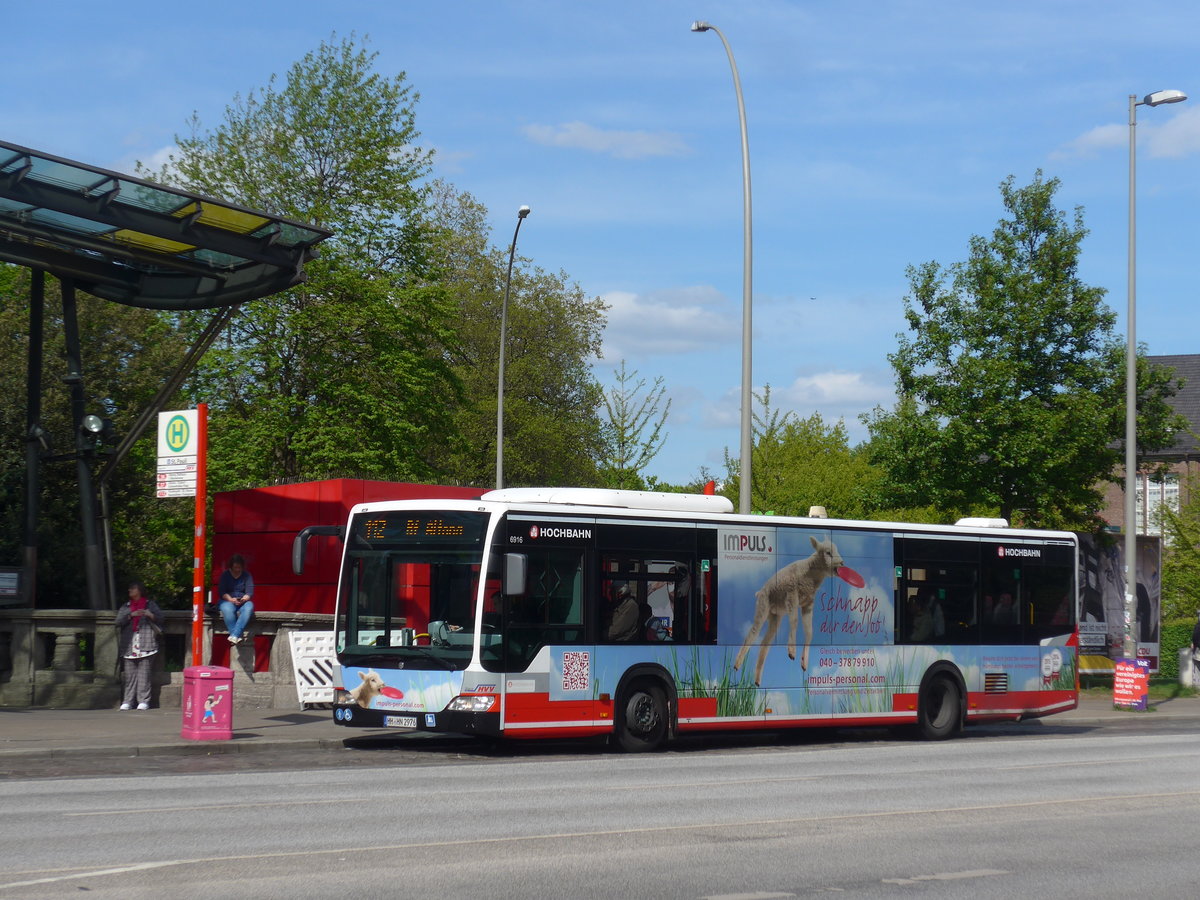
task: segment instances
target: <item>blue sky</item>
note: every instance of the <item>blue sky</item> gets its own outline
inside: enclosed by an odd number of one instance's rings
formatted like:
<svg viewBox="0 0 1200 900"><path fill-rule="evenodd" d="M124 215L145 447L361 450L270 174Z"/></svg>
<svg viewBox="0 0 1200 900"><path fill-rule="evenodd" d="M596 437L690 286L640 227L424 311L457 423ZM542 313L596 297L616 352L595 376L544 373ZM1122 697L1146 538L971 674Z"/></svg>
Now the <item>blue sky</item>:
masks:
<svg viewBox="0 0 1200 900"><path fill-rule="evenodd" d="M607 384L620 359L650 380L661 376L673 400L667 444L649 471L672 482L690 479L704 466L719 474L724 448L737 452L741 353L742 221L740 140L731 73L718 36L690 32L692 20L707 19L724 31L737 58L747 110L754 202L754 385L769 384L778 407L846 422L853 442L866 437L857 415L893 400L889 355L901 330L906 265L963 260L971 234L989 235L1002 213L997 185L1010 174L1025 185L1039 168L1062 181L1060 208L1083 207L1087 227L1081 275L1104 289L1125 333L1129 95L1177 87L1196 99L1138 112L1138 336L1154 355L1200 352L1200 309L1192 296L1200 140L1200 5L1069 0L994 4L905 0L862 2L614 0L602 5L565 2L276 2L16 4L5 10L3 139L124 172L161 156L195 111L204 125L216 125L233 96L259 87L332 34L367 36L383 73L405 72L420 96L416 117L424 145L436 150L435 171L489 207L495 244L507 246L520 204L531 206L517 250L547 270L561 270L612 306L597 375Z"/></svg>

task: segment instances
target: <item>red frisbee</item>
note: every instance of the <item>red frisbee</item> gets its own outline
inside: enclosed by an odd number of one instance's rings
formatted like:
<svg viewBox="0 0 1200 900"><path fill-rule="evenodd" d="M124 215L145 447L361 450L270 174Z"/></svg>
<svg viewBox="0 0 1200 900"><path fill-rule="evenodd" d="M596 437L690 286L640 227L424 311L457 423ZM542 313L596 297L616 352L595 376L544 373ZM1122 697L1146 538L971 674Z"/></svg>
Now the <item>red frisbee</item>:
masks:
<svg viewBox="0 0 1200 900"><path fill-rule="evenodd" d="M388 698L397 699L403 699L404 695L402 691L396 688L384 685L380 690L380 693Z"/></svg>
<svg viewBox="0 0 1200 900"><path fill-rule="evenodd" d="M855 588L861 588L865 586L865 581L857 572L845 566L837 568L837 576Z"/></svg>

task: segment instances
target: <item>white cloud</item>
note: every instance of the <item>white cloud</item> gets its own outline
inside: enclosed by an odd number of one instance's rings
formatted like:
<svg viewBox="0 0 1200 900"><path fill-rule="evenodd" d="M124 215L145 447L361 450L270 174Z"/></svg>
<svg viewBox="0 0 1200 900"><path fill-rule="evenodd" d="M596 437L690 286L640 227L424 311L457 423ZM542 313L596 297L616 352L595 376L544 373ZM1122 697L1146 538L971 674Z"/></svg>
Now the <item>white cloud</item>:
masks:
<svg viewBox="0 0 1200 900"><path fill-rule="evenodd" d="M170 157L178 152L178 146L173 143L153 151L147 156L139 154L124 157L113 164L113 169L119 173L136 175L138 162L155 177L166 166L170 172Z"/></svg>
<svg viewBox="0 0 1200 900"><path fill-rule="evenodd" d="M632 159L657 156L681 156L691 152L680 135L670 132L626 131L600 129L583 122L576 121L555 126L534 124L526 126L521 130L533 142L546 146L581 149L622 159Z"/></svg>
<svg viewBox="0 0 1200 900"><path fill-rule="evenodd" d="M476 155L472 152L460 150L448 150L435 146L428 146L420 149L432 150L434 166L439 175L454 175L461 174L465 171L464 162L471 159Z"/></svg>
<svg viewBox="0 0 1200 900"><path fill-rule="evenodd" d="M878 374L867 371L831 370L797 377L791 384L772 389L772 405L783 410L792 410L802 418L818 412L827 426L840 420L844 421L851 445L867 438L866 429L859 420L859 415L869 411L878 405L887 408L894 404L894 385Z"/></svg>
<svg viewBox="0 0 1200 900"><path fill-rule="evenodd" d="M1100 151L1119 146L1126 146L1128 142L1128 126L1110 124L1095 127L1052 153L1050 158L1059 159L1081 157L1090 157Z"/></svg>
<svg viewBox="0 0 1200 900"><path fill-rule="evenodd" d="M872 406L892 396L892 387L870 382L865 372L827 371L796 378L791 384L779 389L773 389L773 401L800 411L807 407L819 409L823 406L854 407Z"/></svg>
<svg viewBox="0 0 1200 900"><path fill-rule="evenodd" d="M1192 107L1164 119L1161 111L1152 118L1147 114L1138 117L1137 136L1139 144L1149 156L1161 158L1180 158L1200 151L1200 108ZM1126 148L1129 141L1129 125L1109 124L1093 128L1053 152L1050 157L1057 159L1094 156L1098 152L1118 147Z"/></svg>
<svg viewBox="0 0 1200 900"><path fill-rule="evenodd" d="M784 413L791 412L802 419L818 412L826 426L834 425L840 420L844 422L851 446L866 439L868 432L859 420L859 415L869 411L878 405L888 408L895 402L892 384L874 378L871 372L827 371L798 377L790 384L781 386L771 385L771 407ZM703 413L702 423L705 428L727 429L736 428L740 423L740 389L729 389L717 402L709 404ZM763 387L755 386L755 394L761 394Z"/></svg>
<svg viewBox="0 0 1200 900"><path fill-rule="evenodd" d="M733 432L732 439L734 445L738 442L737 430L740 426L740 388L730 388L714 401L710 400L702 411L701 424L705 429L725 430ZM733 456L737 456L737 447L732 446Z"/></svg>
<svg viewBox="0 0 1200 900"><path fill-rule="evenodd" d="M617 290L601 296L609 304L603 349L604 360L615 366L621 359L653 358L694 352L736 339L741 328L728 313L732 308L724 296L711 287L692 287L641 295Z"/></svg>
<svg viewBox="0 0 1200 900"><path fill-rule="evenodd" d="M1146 126L1139 122L1138 129L1146 129L1143 135L1148 154L1153 157L1178 158L1200 151L1200 108L1193 107L1183 110L1160 125Z"/></svg>

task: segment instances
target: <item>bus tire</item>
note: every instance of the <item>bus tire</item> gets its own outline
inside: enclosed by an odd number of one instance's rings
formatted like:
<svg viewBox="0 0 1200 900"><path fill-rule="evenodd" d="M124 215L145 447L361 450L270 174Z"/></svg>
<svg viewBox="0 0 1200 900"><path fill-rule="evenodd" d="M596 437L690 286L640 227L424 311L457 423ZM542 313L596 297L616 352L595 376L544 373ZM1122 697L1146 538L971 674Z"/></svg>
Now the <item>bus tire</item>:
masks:
<svg viewBox="0 0 1200 900"><path fill-rule="evenodd" d="M626 691L618 707L616 726L616 742L621 749L627 752L647 752L659 749L665 744L669 723L665 692L661 686L651 681L643 680L635 683Z"/></svg>
<svg viewBox="0 0 1200 900"><path fill-rule="evenodd" d="M955 680L948 675L940 674L932 677L923 688L919 697L917 733L926 740L942 740L952 737L962 729L962 698Z"/></svg>

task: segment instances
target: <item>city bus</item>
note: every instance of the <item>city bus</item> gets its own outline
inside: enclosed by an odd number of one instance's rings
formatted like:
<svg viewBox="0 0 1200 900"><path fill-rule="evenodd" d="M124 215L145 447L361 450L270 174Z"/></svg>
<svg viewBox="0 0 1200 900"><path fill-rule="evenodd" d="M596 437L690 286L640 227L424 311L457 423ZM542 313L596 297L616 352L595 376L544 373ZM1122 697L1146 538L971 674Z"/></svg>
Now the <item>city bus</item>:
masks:
<svg viewBox="0 0 1200 900"><path fill-rule="evenodd" d="M335 534L344 540L335 616L336 668L333 719L342 726L522 739L606 736L627 751L650 751L687 732L816 727L900 727L929 739L949 738L971 723L1039 717L1077 707L1077 537L1072 533L1008 528L1003 520L972 519L949 526L734 514L729 500L718 496L569 488L517 488L490 491L480 498L375 502L353 507L346 525L306 529L295 538L292 564L301 569L309 537Z"/></svg>

